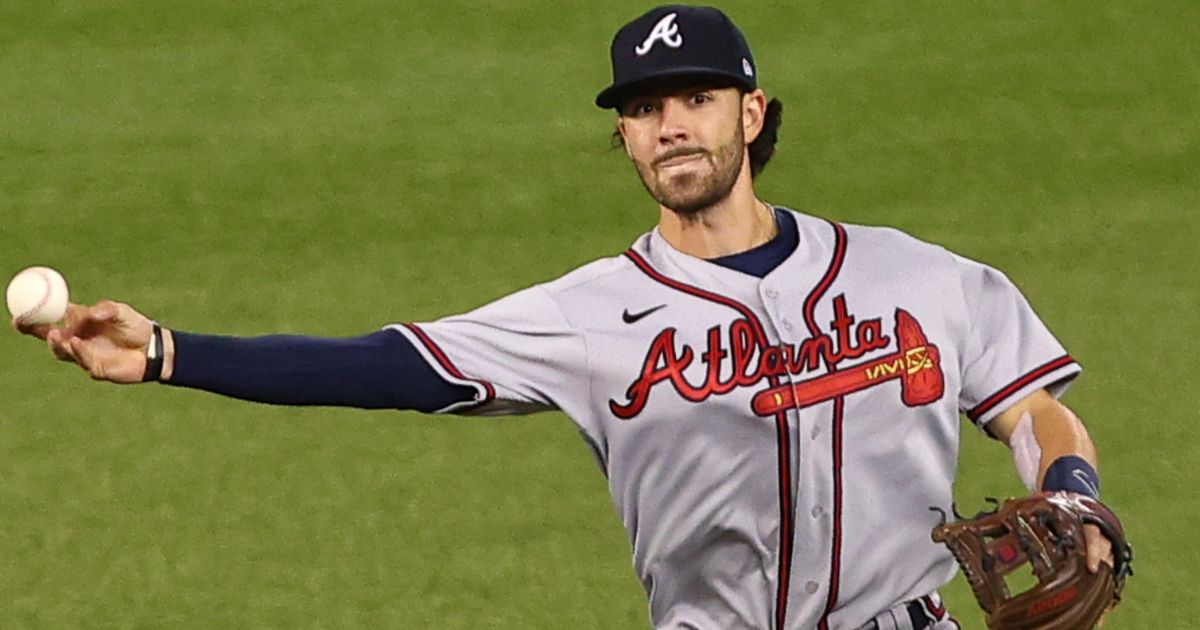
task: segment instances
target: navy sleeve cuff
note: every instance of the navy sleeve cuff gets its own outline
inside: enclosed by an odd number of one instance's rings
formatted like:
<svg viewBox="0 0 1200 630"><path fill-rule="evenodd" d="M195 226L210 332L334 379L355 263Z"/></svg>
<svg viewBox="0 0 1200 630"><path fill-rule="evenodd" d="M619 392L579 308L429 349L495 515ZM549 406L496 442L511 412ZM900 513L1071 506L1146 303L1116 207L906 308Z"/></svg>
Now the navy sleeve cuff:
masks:
<svg viewBox="0 0 1200 630"><path fill-rule="evenodd" d="M1046 471L1041 489L1046 492L1067 491L1086 495L1099 500L1100 482L1096 470L1083 458L1073 455L1061 457L1053 461Z"/></svg>

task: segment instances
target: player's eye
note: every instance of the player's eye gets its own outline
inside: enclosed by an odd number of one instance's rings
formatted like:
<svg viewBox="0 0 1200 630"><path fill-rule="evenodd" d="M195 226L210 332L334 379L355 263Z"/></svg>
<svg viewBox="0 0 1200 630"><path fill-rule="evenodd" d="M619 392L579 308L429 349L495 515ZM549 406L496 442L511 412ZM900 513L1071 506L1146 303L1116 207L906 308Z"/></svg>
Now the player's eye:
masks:
<svg viewBox="0 0 1200 630"><path fill-rule="evenodd" d="M648 101L636 101L631 103L627 106L625 115L631 117L637 117L646 115L651 113L655 110L653 102Z"/></svg>
<svg viewBox="0 0 1200 630"><path fill-rule="evenodd" d="M700 105L712 101L712 96L705 92L699 92L691 96L691 101L693 105Z"/></svg>

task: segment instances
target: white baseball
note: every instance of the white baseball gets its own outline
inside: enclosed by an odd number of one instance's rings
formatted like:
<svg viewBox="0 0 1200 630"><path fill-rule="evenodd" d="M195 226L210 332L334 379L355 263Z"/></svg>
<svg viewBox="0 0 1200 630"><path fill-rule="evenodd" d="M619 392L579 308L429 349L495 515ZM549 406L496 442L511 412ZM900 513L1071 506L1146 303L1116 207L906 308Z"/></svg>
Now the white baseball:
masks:
<svg viewBox="0 0 1200 630"><path fill-rule="evenodd" d="M35 266L23 270L17 273L8 284L6 292L7 309L20 324L47 324L56 322L62 318L67 309L69 298L68 286L63 276L55 270L47 267Z"/></svg>

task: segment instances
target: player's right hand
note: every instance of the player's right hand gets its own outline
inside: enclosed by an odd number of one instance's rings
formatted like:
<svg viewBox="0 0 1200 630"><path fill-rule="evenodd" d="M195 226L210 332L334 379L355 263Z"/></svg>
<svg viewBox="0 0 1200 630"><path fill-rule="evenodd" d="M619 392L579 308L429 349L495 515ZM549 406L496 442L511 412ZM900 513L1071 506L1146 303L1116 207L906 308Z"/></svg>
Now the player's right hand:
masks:
<svg viewBox="0 0 1200 630"><path fill-rule="evenodd" d="M58 359L74 363L89 373L93 379L122 383L136 383L141 381L146 369L146 350L153 334L153 322L126 304L110 301L101 301L92 307L70 303L62 321L58 324L21 324L14 320L13 325L19 332L44 340L52 354Z"/></svg>

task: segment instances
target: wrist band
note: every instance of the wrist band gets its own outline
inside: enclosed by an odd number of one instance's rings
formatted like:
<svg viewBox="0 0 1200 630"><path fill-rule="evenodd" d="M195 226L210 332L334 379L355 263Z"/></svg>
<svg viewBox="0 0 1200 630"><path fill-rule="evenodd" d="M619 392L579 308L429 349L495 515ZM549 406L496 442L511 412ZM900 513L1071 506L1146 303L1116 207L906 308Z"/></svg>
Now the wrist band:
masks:
<svg viewBox="0 0 1200 630"><path fill-rule="evenodd" d="M1087 461L1080 457L1071 455L1058 458L1048 467L1043 480L1042 488L1043 492L1067 491L1089 496L1095 499L1099 498L1100 483L1097 472Z"/></svg>
<svg viewBox="0 0 1200 630"><path fill-rule="evenodd" d="M153 322L153 329L152 338L146 349L146 367L145 372L142 378L142 382L158 381L160 379L164 364L164 344L161 326L157 322Z"/></svg>

